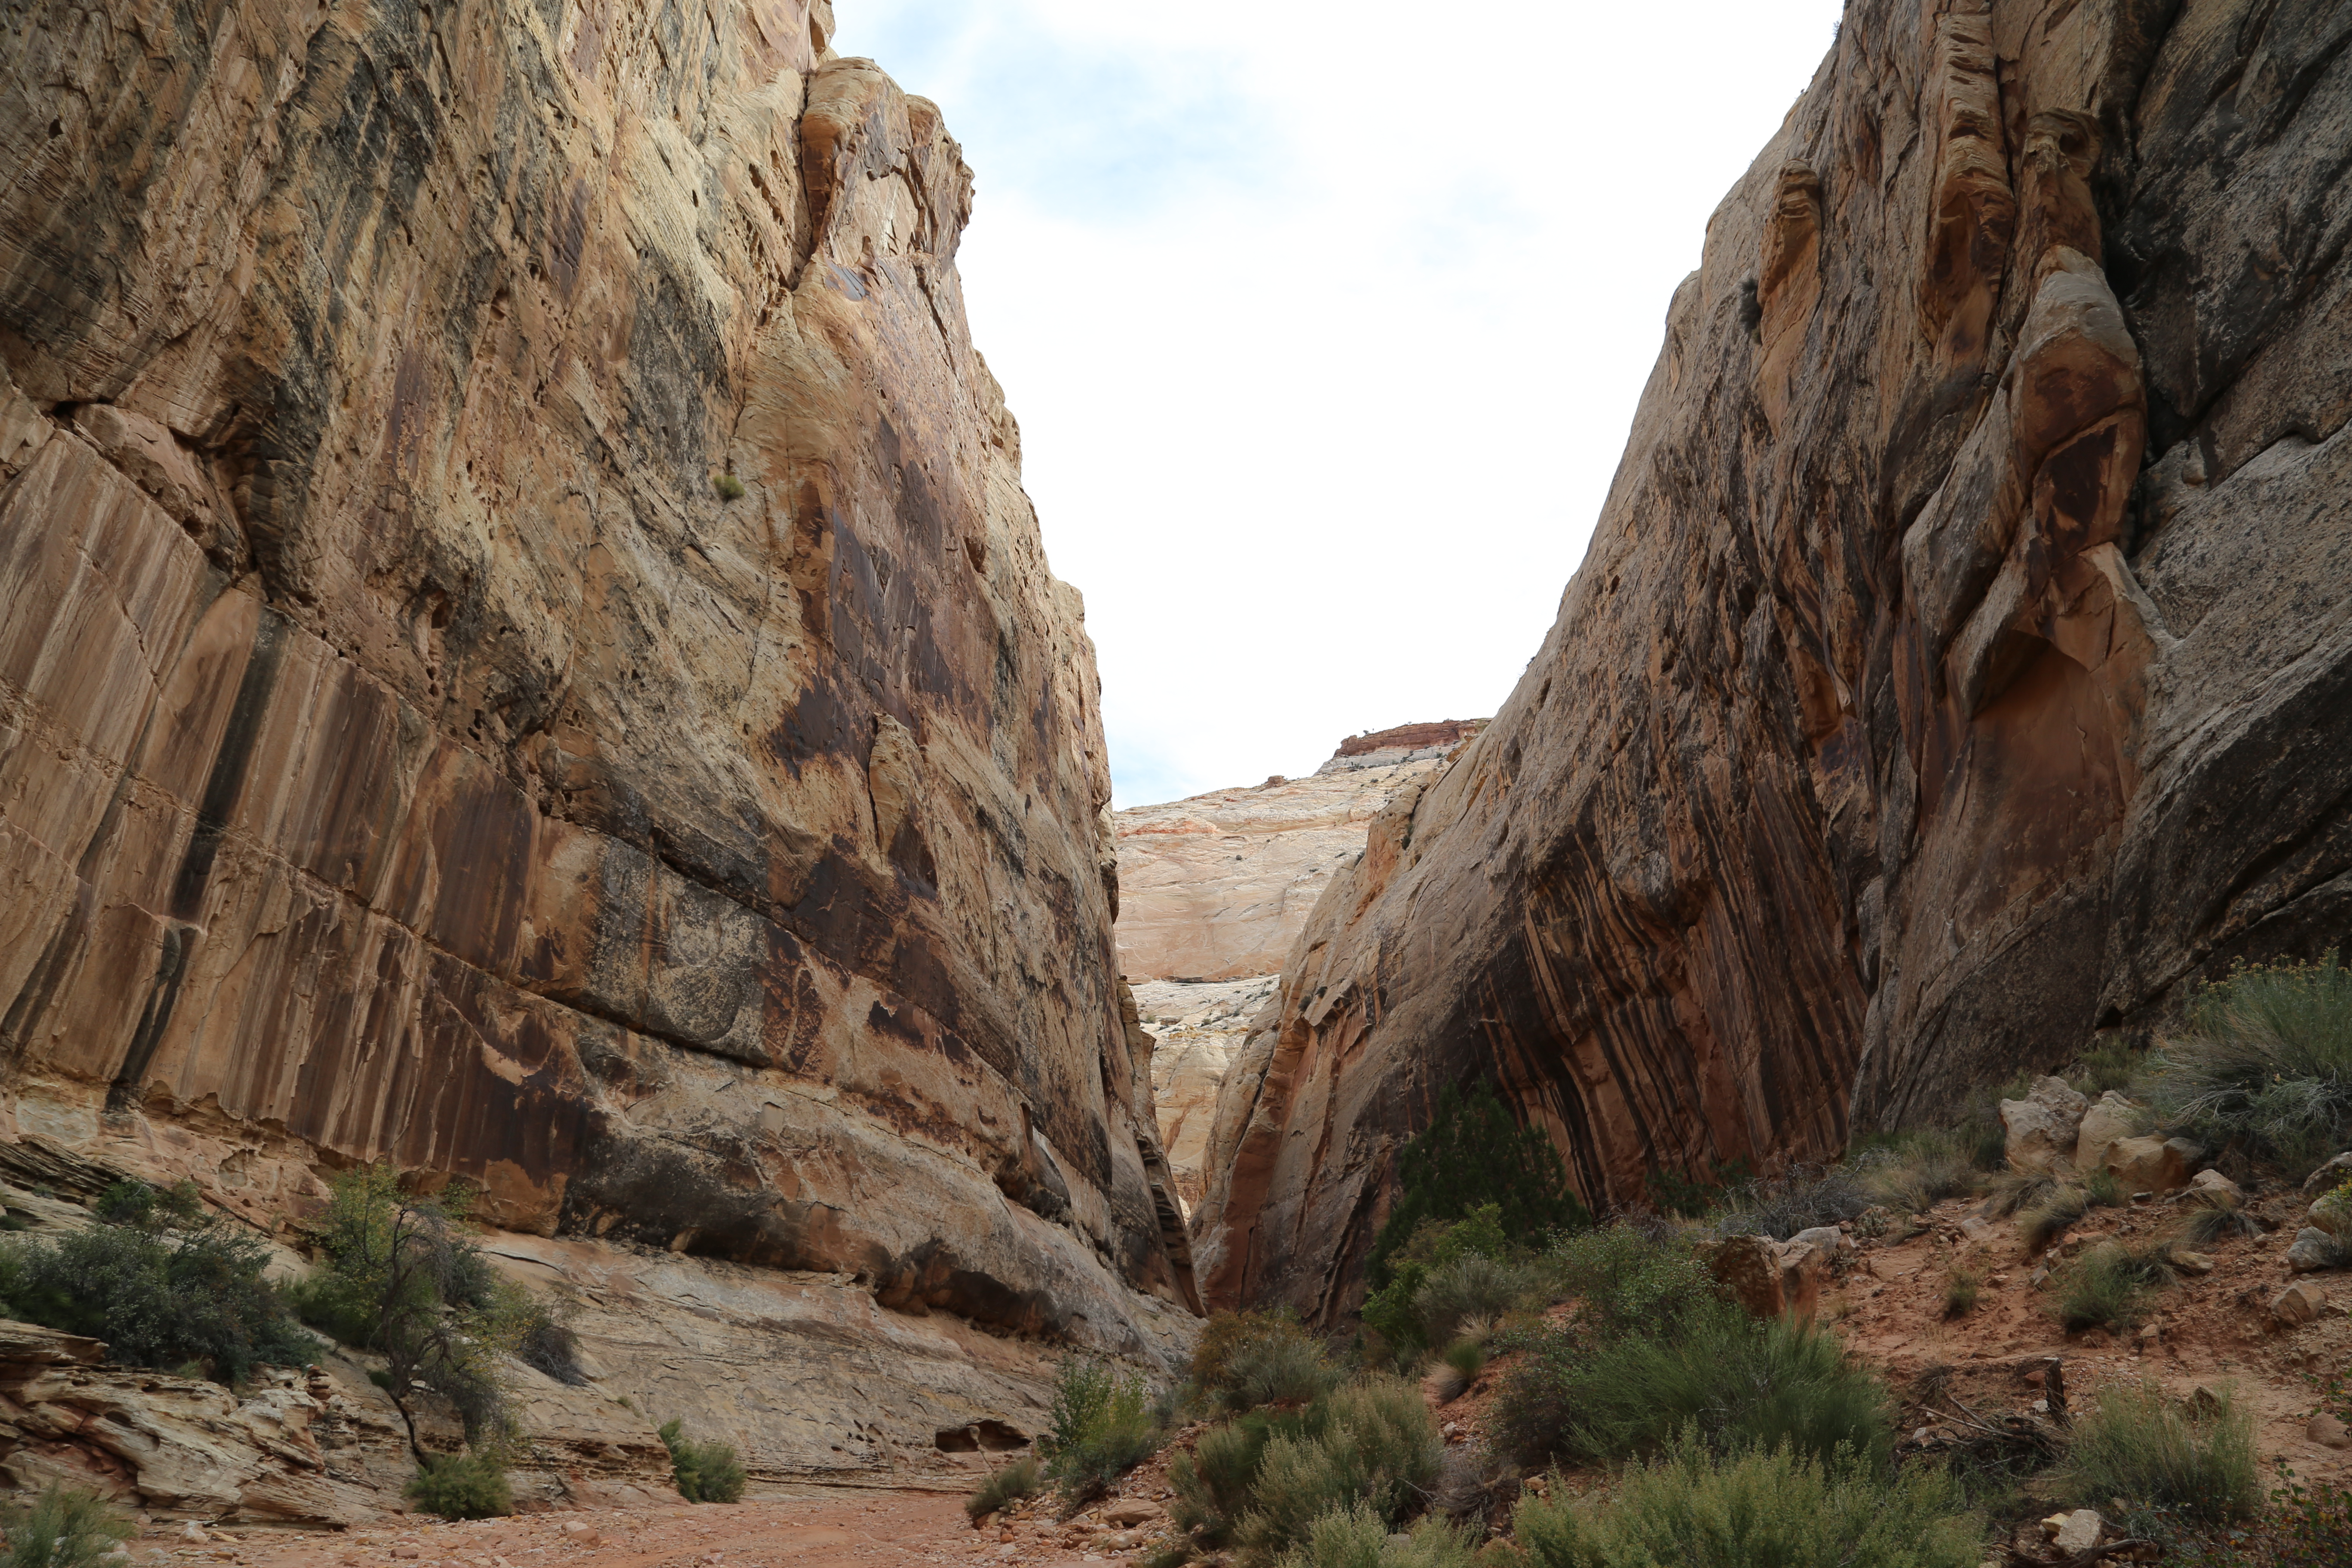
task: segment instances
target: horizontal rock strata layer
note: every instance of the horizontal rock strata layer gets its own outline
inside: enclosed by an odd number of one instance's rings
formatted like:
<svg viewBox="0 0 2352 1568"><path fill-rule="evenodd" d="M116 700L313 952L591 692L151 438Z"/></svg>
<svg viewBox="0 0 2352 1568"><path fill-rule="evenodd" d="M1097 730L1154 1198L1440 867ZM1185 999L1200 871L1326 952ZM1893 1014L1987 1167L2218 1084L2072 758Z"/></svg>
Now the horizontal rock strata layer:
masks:
<svg viewBox="0 0 2352 1568"><path fill-rule="evenodd" d="M2341 372L2352 346L2352 11L2326 0L1857 0L1811 86L1710 223L1701 268L1682 284L1612 490L1556 626L1502 711L1441 780L1382 815L1286 961L1279 1025L1251 1037L1226 1082L1195 1242L1208 1297L1341 1310L1390 1194L1395 1154L1447 1085L1490 1076L1561 1144L1582 1193L1601 1203L1639 1195L1647 1171L1832 1155L1854 1127L1943 1119L1969 1086L2073 1056L2100 1029L2148 1030L2200 974L2341 943L2352 897L2352 383Z"/></svg>
<svg viewBox="0 0 2352 1568"><path fill-rule="evenodd" d="M1368 826L1391 798L1425 782L1484 721L1445 721L1349 737L1313 775L1301 779L1270 778L1262 785L1216 791L1174 802L1129 808L1114 814L1121 904L1116 936L1121 970L1132 980L1230 981L1274 974L1334 876L1361 852Z"/></svg>
<svg viewBox="0 0 2352 1568"><path fill-rule="evenodd" d="M226 0L137 16L37 2L9 13L0 107L0 1131L85 1157L173 1165L197 1137L209 1188L256 1208L301 1198L324 1166L373 1159L484 1187L483 1215L506 1231L837 1282L810 1315L747 1305L746 1364L855 1361L870 1420L911 1441L986 1413L903 1336L1036 1335L1152 1361L1177 1353L1190 1289L1149 1096L1149 1045L1129 1027L1109 937L1117 896L1095 672L1077 595L1051 576L1019 476L1019 432L967 333L954 258L971 182L934 107L826 47L824 0L665 8L628 5L328 7ZM866 1464L817 1416L767 1426L759 1461L777 1472ZM680 1378L671 1414L723 1415L708 1379Z"/></svg>

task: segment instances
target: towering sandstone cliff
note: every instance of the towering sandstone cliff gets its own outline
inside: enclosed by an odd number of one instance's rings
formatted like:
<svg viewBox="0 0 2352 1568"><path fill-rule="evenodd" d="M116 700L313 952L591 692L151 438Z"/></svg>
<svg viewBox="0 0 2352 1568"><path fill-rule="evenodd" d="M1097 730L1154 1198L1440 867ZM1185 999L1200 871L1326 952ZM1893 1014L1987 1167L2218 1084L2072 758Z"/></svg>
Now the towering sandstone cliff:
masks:
<svg viewBox="0 0 2352 1568"><path fill-rule="evenodd" d="M1398 794L1423 784L1485 720L1412 724L1347 738L1313 775L1301 779L1272 778L1256 786L1220 790L1174 802L1128 808L1114 815L1121 903L1116 938L1122 972L1132 980L1236 980L1274 974L1333 876L1362 850L1370 821Z"/></svg>
<svg viewBox="0 0 2352 1568"><path fill-rule="evenodd" d="M258 1223L280 1222L337 1165L390 1159L421 1181L474 1180L511 1266L583 1300L591 1355L644 1406L743 1445L757 1474L875 1472L1037 1406L1039 1338L1151 1358L1181 1341L1190 1284L1150 1104L1147 1041L1122 1018L1097 680L1076 594L1051 578L1018 474L1018 430L967 334L954 258L971 181L934 107L828 47L825 0L647 6L619 0L79 6L38 0L8 12L0 106L0 1165L193 1175Z"/></svg>
<svg viewBox="0 0 2352 1568"><path fill-rule="evenodd" d="M1815 79L1709 225L1701 268L1681 285L1612 493L1552 632L1504 710L1442 780L1384 814L1286 960L1277 1018L1252 1036L1223 1094L1194 1237L1208 1296L1342 1308L1389 1194L1394 1154L1445 1084L1490 1075L1561 1143L1582 1191L1602 1202L1638 1194L1645 1168L1832 1153L1854 1127L1937 1117L1971 1082L2160 1021L2189 982L2230 963L2340 944L2352 912L2352 8L2326 0L1856 0Z"/></svg>

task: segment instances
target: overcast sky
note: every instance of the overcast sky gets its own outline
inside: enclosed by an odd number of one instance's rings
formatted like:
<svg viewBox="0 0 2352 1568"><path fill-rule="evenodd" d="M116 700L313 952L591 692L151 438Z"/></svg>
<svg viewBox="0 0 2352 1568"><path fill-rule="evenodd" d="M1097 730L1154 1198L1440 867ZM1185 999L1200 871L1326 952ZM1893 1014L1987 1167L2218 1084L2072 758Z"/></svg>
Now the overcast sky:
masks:
<svg viewBox="0 0 2352 1568"><path fill-rule="evenodd" d="M1346 734L1410 721L1491 714L1538 647L1589 539L1679 279L1697 263L1707 215L1774 132L1833 40L1834 0L1465 1L1446 7L1364 0L1262 0L1225 6L1108 0L836 0L839 50L876 58L906 89L939 101L976 175L975 212L959 258L975 336L1023 426L1024 474L1055 573L1083 591L1098 657L1118 804L1125 807L1314 769Z"/></svg>

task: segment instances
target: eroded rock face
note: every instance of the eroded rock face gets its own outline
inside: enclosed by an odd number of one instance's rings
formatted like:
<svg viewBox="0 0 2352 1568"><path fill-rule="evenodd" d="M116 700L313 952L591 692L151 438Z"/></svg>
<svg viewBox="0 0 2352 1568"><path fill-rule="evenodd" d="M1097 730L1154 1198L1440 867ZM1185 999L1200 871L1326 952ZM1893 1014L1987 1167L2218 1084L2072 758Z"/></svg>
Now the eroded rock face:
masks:
<svg viewBox="0 0 2352 1568"><path fill-rule="evenodd" d="M1228 1079L1194 1237L1208 1296L1339 1310L1389 1198L1395 1152L1448 1085L1489 1075L1559 1142L1588 1199L1636 1197L1648 1169L1834 1154L1855 1126L1944 1120L1969 1086L2068 1058L2099 1028L2143 1029L2229 961L2313 952L2341 940L2352 864L2352 384L2339 372L2352 343L2352 185L2340 174L2352 127L2352 12L2322 0L1944 0L1924 6L1861 0L1806 94L1710 223L1701 268L1680 287L1616 483L1557 625L1503 711L1440 781L1374 823L1364 860L1336 881L1286 962L1280 1024L1250 1040Z"/></svg>
<svg viewBox="0 0 2352 1568"><path fill-rule="evenodd" d="M1140 1026L1155 1041L1151 1058L1153 1095L1161 1137L1177 1194L1187 1211L1200 1201L1207 1183L1207 1164L1220 1090L1233 1059L1276 995L1279 977L1268 975L1223 983L1143 982L1134 987Z"/></svg>
<svg viewBox="0 0 2352 1568"><path fill-rule="evenodd" d="M1095 671L1076 593L1052 578L1019 477L1019 432L967 334L954 258L971 182L933 106L826 47L824 0L666 10L625 5L328 8L236 0L104 24L61 4L11 12L0 103L0 1131L139 1171L191 1167L226 1202L277 1209L315 1189L318 1163L375 1159L486 1187L485 1216L509 1230L839 1279L874 1307L1156 1358L1189 1298L1138 1037L1124 1020L1109 933L1116 892ZM919 1361L877 1354L866 1403L928 1436L954 1411L898 1380Z"/></svg>
<svg viewBox="0 0 2352 1568"><path fill-rule="evenodd" d="M1132 980L1233 981L1274 975L1326 888L1362 850L1369 824L1392 798L1423 786L1486 721L1444 721L1349 737L1316 773L1115 813L1120 901L1117 935L1120 969Z"/></svg>

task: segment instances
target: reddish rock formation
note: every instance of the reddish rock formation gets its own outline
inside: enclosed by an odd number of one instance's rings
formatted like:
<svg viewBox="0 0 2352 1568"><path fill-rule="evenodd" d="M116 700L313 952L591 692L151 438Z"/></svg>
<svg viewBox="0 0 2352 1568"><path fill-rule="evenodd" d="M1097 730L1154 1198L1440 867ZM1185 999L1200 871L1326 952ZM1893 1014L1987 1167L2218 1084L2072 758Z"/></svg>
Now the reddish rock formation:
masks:
<svg viewBox="0 0 2352 1568"><path fill-rule="evenodd" d="M315 1192L317 1166L372 1158L485 1185L488 1216L509 1229L856 1280L879 1306L1154 1356L1181 1336L1189 1281L1109 943L1115 893L1095 670L1076 594L1051 577L1019 476L1019 432L967 333L954 258L971 181L934 107L824 47L825 0L670 9L614 3L327 8L233 0L132 16L40 2L10 13L0 105L0 1119L15 1135L132 1169L199 1172L230 1202L268 1210ZM756 1467L846 1466L990 1411L932 1393L903 1353L852 1370L832 1330L811 1407L843 1412L838 1429L771 1422Z"/></svg>
<svg viewBox="0 0 2352 1568"><path fill-rule="evenodd" d="M1393 750L1411 752L1433 748L1449 749L1479 731L1486 720L1463 721L1447 720L1430 723L1409 724L1350 736L1342 741L1334 755L1343 758L1357 757L1379 752Z"/></svg>
<svg viewBox="0 0 2352 1568"><path fill-rule="evenodd" d="M1226 1081L1194 1240L1207 1296L1341 1309L1390 1194L1394 1155L1445 1085L1489 1075L1563 1146L1579 1187L1601 1202L1637 1195L1647 1169L1832 1154L1855 1126L1939 1118L1969 1085L2161 1019L2189 980L2229 963L2338 944L2352 904L2352 11L2326 0L1856 1L1814 81L1710 223L1702 265L1681 287L1611 496L1555 627L1502 712L1441 781L1374 823L1366 857L1329 890L1286 964L1279 1025L1253 1036Z"/></svg>

